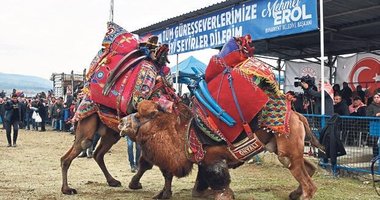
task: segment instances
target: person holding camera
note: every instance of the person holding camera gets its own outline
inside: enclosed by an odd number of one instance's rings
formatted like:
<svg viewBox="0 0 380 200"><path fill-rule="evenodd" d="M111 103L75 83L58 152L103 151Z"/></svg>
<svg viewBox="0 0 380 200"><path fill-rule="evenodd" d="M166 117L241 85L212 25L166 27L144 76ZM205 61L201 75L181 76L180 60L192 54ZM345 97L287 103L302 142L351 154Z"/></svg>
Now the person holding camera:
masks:
<svg viewBox="0 0 380 200"><path fill-rule="evenodd" d="M16 94L12 94L12 96L11 100L8 100L4 106L5 110L5 118L6 124L5 122L6 134L8 143L8 147L12 147L11 146L15 147L17 146L16 141L17 143L17 139L19 127L19 123L22 122L23 117L22 112L22 106L20 102L19 103L18 98ZM12 146L11 132L11 128L13 125L13 144Z"/></svg>
<svg viewBox="0 0 380 200"><path fill-rule="evenodd" d="M335 126L339 117L338 115L334 115L334 111L333 96L334 95L332 87L329 83L325 82L324 88L325 98L324 97L325 103L325 115L332 116L328 121L326 126L320 130L320 135L319 139L322 145L326 147L326 153L320 152L319 156L321 159L321 163L320 163L322 167L326 167L330 158L331 168L333 176L337 176L338 174L337 161L337 157L346 154L345 150L337 135L337 126ZM314 114L321 114L321 82L319 84L318 91L313 90L309 84L305 82L301 81L301 86L306 94L314 97L315 101L314 110Z"/></svg>
<svg viewBox="0 0 380 200"><path fill-rule="evenodd" d="M319 84L318 91L312 89L313 85L309 85L309 83L302 81L300 82L301 86L303 89L305 94L310 95L308 96L314 97L315 101L314 108L314 114L321 114L321 96L322 96L320 91L321 89L321 83ZM327 82L326 81L324 86L325 94L325 115L327 115L332 116L334 113L333 94L333 90L331 85Z"/></svg>

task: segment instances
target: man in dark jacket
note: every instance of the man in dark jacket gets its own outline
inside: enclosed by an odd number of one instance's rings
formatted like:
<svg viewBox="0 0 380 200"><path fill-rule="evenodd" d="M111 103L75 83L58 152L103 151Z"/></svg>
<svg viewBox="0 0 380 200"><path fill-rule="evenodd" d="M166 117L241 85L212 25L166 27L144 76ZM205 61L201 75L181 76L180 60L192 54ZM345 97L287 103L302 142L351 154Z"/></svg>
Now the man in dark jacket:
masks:
<svg viewBox="0 0 380 200"><path fill-rule="evenodd" d="M348 106L345 101L343 101L341 96L338 94L334 96L334 113L341 115L346 115L346 116L350 114L349 111Z"/></svg>
<svg viewBox="0 0 380 200"><path fill-rule="evenodd" d="M340 94L342 95L342 99L345 101L348 106L352 104L351 97L352 97L352 93L353 93L347 82L343 82L343 87Z"/></svg>
<svg viewBox="0 0 380 200"><path fill-rule="evenodd" d="M21 103L18 101L17 96L16 94L13 94L11 100L7 101L4 107L5 109L5 122L7 139L8 143L8 147L12 147L10 146L16 147L17 138L18 134L19 124L22 120L23 119L21 106L22 107ZM11 128L13 125L13 144L12 146L11 133Z"/></svg>
<svg viewBox="0 0 380 200"><path fill-rule="evenodd" d="M325 106L325 115L334 116L327 122L327 126L323 127L320 133L320 139L319 137L321 143L326 146L327 154L325 155L321 155L322 161L322 166L326 166L330 157L333 175L336 176L337 174L337 146L340 142L337 136L337 126L335 126L336 118L340 118L336 115L334 115L333 94L333 90L331 85L326 82L320 82L319 87L318 86L319 91L313 90L306 82L301 82L301 85L307 95L314 97L316 102L314 106L315 106L315 114L321 114L321 91L320 93L321 88L321 84L324 84Z"/></svg>
<svg viewBox="0 0 380 200"><path fill-rule="evenodd" d="M42 99L41 97L38 101L38 105L37 103L38 108L38 112L42 120L41 123L41 128L40 132L45 132L46 130L45 125L47 117L47 111L43 97Z"/></svg>
<svg viewBox="0 0 380 200"><path fill-rule="evenodd" d="M314 114L321 114L321 92L319 91L316 91L312 89L312 86L305 82L301 82L301 85L304 91L304 93L310 96L314 97L315 101L314 110ZM329 88L327 87L326 86L327 83L325 83L325 108L325 115L327 115L331 116L334 114L333 97L333 93L332 86L328 84L330 86ZM321 87L319 85L319 90L320 90Z"/></svg>

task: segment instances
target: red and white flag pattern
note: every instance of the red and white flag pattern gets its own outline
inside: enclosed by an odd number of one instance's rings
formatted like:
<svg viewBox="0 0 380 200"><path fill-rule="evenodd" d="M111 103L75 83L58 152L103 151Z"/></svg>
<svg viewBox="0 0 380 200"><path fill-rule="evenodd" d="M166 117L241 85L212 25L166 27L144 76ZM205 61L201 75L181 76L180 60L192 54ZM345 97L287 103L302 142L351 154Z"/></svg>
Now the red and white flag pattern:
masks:
<svg viewBox="0 0 380 200"><path fill-rule="evenodd" d="M364 90L368 89L372 93L376 88L380 88L380 56L370 53L359 53L352 56L346 57L339 56L337 60L336 83L342 85L343 82L347 82L353 91L354 91L356 87L360 84Z"/></svg>

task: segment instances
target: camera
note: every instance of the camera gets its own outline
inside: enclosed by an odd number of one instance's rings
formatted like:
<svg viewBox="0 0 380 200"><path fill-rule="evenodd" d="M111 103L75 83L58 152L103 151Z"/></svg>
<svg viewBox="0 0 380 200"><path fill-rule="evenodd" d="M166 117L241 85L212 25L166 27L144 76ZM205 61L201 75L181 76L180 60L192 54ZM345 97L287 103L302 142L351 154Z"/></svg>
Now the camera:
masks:
<svg viewBox="0 0 380 200"><path fill-rule="evenodd" d="M295 77L296 80L300 80L299 81L295 81L294 84L295 87L297 87L301 86L301 82L305 82L306 83L311 87L315 85L315 78L310 76L311 75L307 75L305 76L299 77Z"/></svg>

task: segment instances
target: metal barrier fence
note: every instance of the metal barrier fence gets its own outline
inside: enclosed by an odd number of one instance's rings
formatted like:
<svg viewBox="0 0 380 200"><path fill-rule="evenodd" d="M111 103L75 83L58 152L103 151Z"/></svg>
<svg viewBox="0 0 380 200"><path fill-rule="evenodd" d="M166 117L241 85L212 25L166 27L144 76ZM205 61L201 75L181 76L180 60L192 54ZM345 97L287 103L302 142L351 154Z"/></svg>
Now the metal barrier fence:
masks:
<svg viewBox="0 0 380 200"><path fill-rule="evenodd" d="M380 140L379 138L380 134L380 118L372 117L362 117L340 116L340 121L334 125L338 126L339 136L340 141L343 143L347 154L337 158L337 167L344 170L358 172L371 173L371 159L379 154ZM321 129L326 125L330 117L321 115L315 115L305 114L309 122L311 128L315 135L319 138ZM380 175L380 160L375 165L375 174Z"/></svg>

